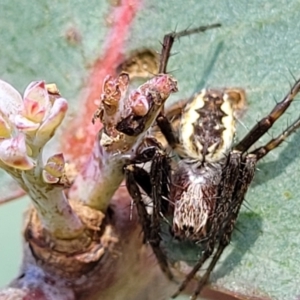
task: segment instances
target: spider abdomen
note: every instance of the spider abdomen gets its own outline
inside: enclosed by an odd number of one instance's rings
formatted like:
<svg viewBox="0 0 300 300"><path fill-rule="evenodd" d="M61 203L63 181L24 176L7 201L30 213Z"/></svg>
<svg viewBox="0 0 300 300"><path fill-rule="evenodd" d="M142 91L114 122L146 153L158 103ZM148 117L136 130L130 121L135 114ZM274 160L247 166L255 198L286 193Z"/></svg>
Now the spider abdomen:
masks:
<svg viewBox="0 0 300 300"><path fill-rule="evenodd" d="M198 241L205 237L209 229L210 223L216 204L218 189L218 185L221 179L221 165L217 164L217 165L206 164L199 168L187 164L183 161L179 162L180 167L174 172L172 180L171 195L170 199L174 202L173 223L173 231L175 236L182 239L188 239Z"/></svg>

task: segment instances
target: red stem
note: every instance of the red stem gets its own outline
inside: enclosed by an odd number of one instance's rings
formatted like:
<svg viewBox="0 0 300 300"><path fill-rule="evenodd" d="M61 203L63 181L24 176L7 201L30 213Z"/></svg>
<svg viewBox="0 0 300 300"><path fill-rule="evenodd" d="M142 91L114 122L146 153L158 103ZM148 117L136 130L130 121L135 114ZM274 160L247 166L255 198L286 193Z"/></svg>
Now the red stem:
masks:
<svg viewBox="0 0 300 300"><path fill-rule="evenodd" d="M108 33L106 38L105 49L103 56L98 58L95 62L87 82L87 86L86 91L80 99L84 99L80 106L85 108L81 114L69 125L69 130L63 134L62 152L67 154L69 159L79 165L85 162L93 147L96 135L100 128L100 124L93 125L91 121L93 115L97 107L95 103L95 100L99 99L104 78L108 75L116 76L116 68L121 62L123 58L123 54L126 40L129 34L130 27L138 10L141 5L141 0L123 0L119 7L114 7L111 13L111 18L113 22L112 26Z"/></svg>

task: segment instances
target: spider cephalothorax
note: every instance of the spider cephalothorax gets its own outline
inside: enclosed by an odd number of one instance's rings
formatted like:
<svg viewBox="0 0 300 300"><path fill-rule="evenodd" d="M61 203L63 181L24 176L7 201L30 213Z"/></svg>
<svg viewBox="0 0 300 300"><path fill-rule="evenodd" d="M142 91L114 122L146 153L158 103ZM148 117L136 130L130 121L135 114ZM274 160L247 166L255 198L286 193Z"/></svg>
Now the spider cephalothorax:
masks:
<svg viewBox="0 0 300 300"><path fill-rule="evenodd" d="M208 162L212 163L220 161L228 152L232 145L235 129L234 112L228 94L215 90L204 90L191 99L184 109L181 118L180 127L178 132L179 138L179 143L176 150L179 155L189 160L194 160L203 163Z"/></svg>

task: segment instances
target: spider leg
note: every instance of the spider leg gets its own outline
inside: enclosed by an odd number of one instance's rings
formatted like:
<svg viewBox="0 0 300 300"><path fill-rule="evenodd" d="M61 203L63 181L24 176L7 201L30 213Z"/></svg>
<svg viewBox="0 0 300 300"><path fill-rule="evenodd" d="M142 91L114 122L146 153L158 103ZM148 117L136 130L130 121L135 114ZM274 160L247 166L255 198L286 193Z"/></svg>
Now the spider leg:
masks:
<svg viewBox="0 0 300 300"><path fill-rule="evenodd" d="M190 99L186 99L179 102L177 102L170 106L168 108L165 112L165 114L162 114L162 113L158 116L156 120L158 128L155 128L154 133L157 139L158 137L159 139L159 134L162 134L169 146L173 149L174 149L178 146L179 142L179 141L178 137L176 133L178 129L178 127L181 121L182 115L184 108L188 103ZM159 131L158 135L156 132L159 130ZM167 147L166 145L165 148Z"/></svg>
<svg viewBox="0 0 300 300"><path fill-rule="evenodd" d="M150 174L143 169L136 166L134 166L134 176L135 180L138 184L146 193L152 200L153 204L152 224L152 228L156 228L159 232L160 224L160 220L161 216L166 214L168 210L169 204L168 198L170 193L170 183L171 171L170 162L168 157L166 153L161 149L161 145L154 138L148 137L143 140L143 146L147 146L134 159L131 163L143 163L151 161L151 165Z"/></svg>
<svg viewBox="0 0 300 300"><path fill-rule="evenodd" d="M142 169L132 165L127 165L124 170L125 171L126 185L127 189L137 208L138 216L143 230L144 236L144 240L148 242L152 248L153 252L157 259L159 265L161 269L171 281L173 279L173 275L168 265L167 259L160 247L161 238L158 232L154 232L156 231L152 229L158 229L152 227L152 223L149 215L146 209L142 199L141 193L135 179L139 176L138 170Z"/></svg>
<svg viewBox="0 0 300 300"><path fill-rule="evenodd" d="M256 141L270 129L275 122L279 119L289 106L299 92L300 90L300 80L298 80L291 89L284 99L275 106L269 115L260 120L250 131L235 147L235 149L244 152L248 150Z"/></svg>
<svg viewBox="0 0 300 300"><path fill-rule="evenodd" d="M232 206L233 197L241 170L241 164L242 156L241 152L233 150L228 156L226 165L224 166L222 174L222 178L219 185L218 195L218 199L215 216L212 222L211 228L210 232L214 233L218 232L221 225L224 224L224 219L226 220L230 214L230 210Z"/></svg>
<svg viewBox="0 0 300 300"><path fill-rule="evenodd" d="M167 141L169 146L173 149L177 148L176 147L179 143L178 137L175 134L173 127L171 123L166 116L161 113L157 118L156 120L157 124L160 129L160 130Z"/></svg>
<svg viewBox="0 0 300 300"><path fill-rule="evenodd" d="M218 261L224 250L230 242L232 233L238 216L239 211L249 186L253 179L255 171L257 160L255 155L249 154L242 158L242 162L240 163L239 155L241 159L241 153L234 151L232 154L229 164L229 170L232 166L234 170L238 170L239 172L231 198L226 200L229 200L229 204L227 208L229 212L225 212L224 217L220 223L220 227L224 227L221 230L221 234L219 238L219 244L218 248L211 261L206 271L200 281L199 281L198 285L191 298L193 300L195 300L199 294L209 278L210 274L214 268Z"/></svg>
<svg viewBox="0 0 300 300"><path fill-rule="evenodd" d="M136 180L138 183L145 191L152 200L153 202L153 217L152 222L158 227L160 227L160 217L165 215L167 213L169 205L170 183L171 171L170 160L168 156L160 143L159 143L155 137L147 136L140 145L141 149L138 155L136 156L137 158L141 157L143 159L145 151L147 153L146 158L143 162L147 162L151 161L151 165L150 174L146 172L149 178L147 181L150 181L149 184L151 188L151 191L147 192L144 187L145 181L141 176L137 176ZM136 157L133 161L136 163Z"/></svg>
<svg viewBox="0 0 300 300"><path fill-rule="evenodd" d="M175 298L186 288L186 287L188 284L194 277L199 270L203 265L208 258L212 255L214 248L214 241L210 239L209 244L203 252L200 259L197 263L193 268L189 274L185 277L185 279L180 285L176 292L170 297Z"/></svg>
<svg viewBox="0 0 300 300"><path fill-rule="evenodd" d="M167 66L173 44L175 40L185 36L191 35L196 33L203 32L210 29L216 28L221 26L221 24L216 23L218 24L213 24L205 26L202 26L188 30L184 30L179 32L173 32L165 35L163 40L161 53L160 57L159 68L159 73L164 75L167 71Z"/></svg>
<svg viewBox="0 0 300 300"><path fill-rule="evenodd" d="M286 138L300 127L300 118L299 118L285 130L280 135L273 139L263 146L258 148L250 153L256 155L257 159L258 160L259 160L269 153L271 151L280 145Z"/></svg>
<svg viewBox="0 0 300 300"><path fill-rule="evenodd" d="M145 240L151 235L150 232L151 222L149 216L145 207L143 203L141 193L135 180L135 174L137 171L135 166L133 165L129 165L124 168L126 182L126 186L128 191L136 206L140 222L141 222L142 227L145 237L144 236Z"/></svg>
<svg viewBox="0 0 300 300"><path fill-rule="evenodd" d="M153 216L156 220L152 220L159 228L160 226L161 213L163 216L167 213L169 205L169 201L163 199L168 199L170 194L170 183L171 171L170 162L168 157L164 151L158 150L152 162L150 174L151 180L152 191L153 207L154 207Z"/></svg>
<svg viewBox="0 0 300 300"><path fill-rule="evenodd" d="M210 29L216 28L221 26L221 24L217 23L205 26L199 26L199 27L188 30L184 30L179 32L172 32L168 34L165 35L163 40L159 64L159 71L158 69L159 74L166 74L167 72L167 65L169 60L172 47L175 40L185 36L191 35L196 33L203 32ZM164 112L164 107L163 105L161 112L162 115Z"/></svg>
<svg viewBox="0 0 300 300"><path fill-rule="evenodd" d="M161 145L152 137L146 137L143 141L138 153L129 166L125 167L125 173L127 189L137 207L140 222L141 222L144 234L144 239L150 244L160 266L160 267L169 279L173 279L173 275L169 268L167 259L160 247L161 240L160 231L160 223L161 215L167 212L169 202L163 199L169 197L169 182L171 169L168 157L162 149ZM149 215L146 209L138 186L140 186L153 201L153 210L152 215ZM135 165L136 164L149 162L152 161L151 166L150 173Z"/></svg>
<svg viewBox="0 0 300 300"><path fill-rule="evenodd" d="M212 260L207 269L204 275L203 275L198 283L197 287L190 299L193 300L195 300L205 285L209 278L210 274L214 268L220 257L227 245L224 245L220 244L215 254L212 259Z"/></svg>

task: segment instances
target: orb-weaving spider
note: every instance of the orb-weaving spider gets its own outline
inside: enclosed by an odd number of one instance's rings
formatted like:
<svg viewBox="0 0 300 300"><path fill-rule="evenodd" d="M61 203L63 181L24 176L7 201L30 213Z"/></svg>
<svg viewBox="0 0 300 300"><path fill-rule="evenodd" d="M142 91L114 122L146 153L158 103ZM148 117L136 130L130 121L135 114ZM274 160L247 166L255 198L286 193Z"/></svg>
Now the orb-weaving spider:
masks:
<svg viewBox="0 0 300 300"><path fill-rule="evenodd" d="M167 259L161 248L160 223L170 214L172 218L172 234L179 239L192 241L201 247L202 253L199 260L182 283L173 297L177 296L187 285L207 260L212 258L191 299L196 299L205 284L224 250L230 241L240 208L248 188L253 179L257 162L275 148L300 126L300 117L281 134L262 147L249 151L256 141L266 133L289 106L300 89L300 80L298 80L284 99L275 106L269 115L258 122L240 142L233 146L237 108L237 102L244 98L243 91L235 89L210 90L203 90L182 105L181 109L166 115L160 114L157 119L157 124L169 145L177 155L179 160L175 162L175 167L170 168L170 161L159 143L152 138L143 144L143 149L125 170L128 191L136 204L146 240L150 243L161 267L168 277L172 278ZM164 40L160 66L160 72L165 74L168 59L174 36L167 35ZM152 216L148 214L138 187L139 185L153 201L153 209ZM135 164L152 161L149 173ZM123 122L120 131L130 134ZM171 124L173 119L177 119L176 128Z"/></svg>
<svg viewBox="0 0 300 300"><path fill-rule="evenodd" d="M136 155L124 169L127 188L136 206L142 228L144 235L144 240L150 244L161 268L168 278L172 280L173 276L168 265L167 259L160 247L161 238L160 233L160 223L162 215L167 212L168 202L162 201L162 197L167 199L169 192L170 166L169 160L164 150L158 142L153 138L147 136L143 141L136 152ZM141 114L136 111L132 111L128 116L124 118L117 124L116 129L121 132L129 136L136 136L143 132L147 122L147 115L151 115L156 106L160 105L157 100L161 98L157 94L157 90L147 86L146 97L145 101L149 104L149 109L145 115ZM211 25L198 27L190 30L186 30L179 32L173 32L165 35L160 56L158 79L163 74L165 74L171 49L175 39L185 36L215 28L220 27L220 23ZM155 204L151 215L149 215L142 199L141 193L137 185L141 186ZM148 174L143 168L136 166L136 164L144 163L152 161L151 169L153 173ZM157 168L161 170L158 175L154 174ZM163 104L160 111L163 112Z"/></svg>
<svg viewBox="0 0 300 300"><path fill-rule="evenodd" d="M199 94L195 95L184 107L180 117L181 121L175 133L167 118L160 117L159 121L160 127L169 144L181 158L172 173L171 180L169 200L173 204L172 209L173 220L172 231L173 235L180 239L187 239L195 242L204 249L199 260L192 270L186 277L173 297L177 296L183 290L203 265L206 260L212 256L211 262L200 280L191 299L195 299L209 278L210 274L230 240L238 214L248 188L253 179L257 162L280 144L293 132L300 127L300 119L298 119L281 134L263 146L248 152L252 145L271 128L274 123L287 109L300 89L300 80L298 80L284 99L275 106L268 116L259 121L240 142L232 147L235 129L235 101L237 97L233 97L232 90L204 90ZM234 94L239 92L235 89ZM214 252L216 245L218 249Z"/></svg>

